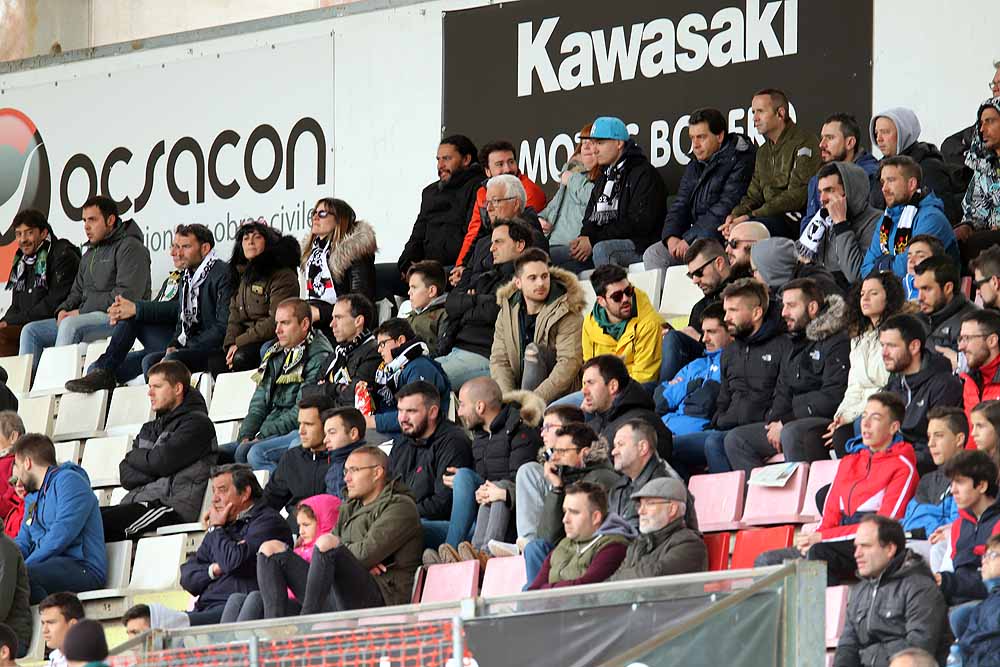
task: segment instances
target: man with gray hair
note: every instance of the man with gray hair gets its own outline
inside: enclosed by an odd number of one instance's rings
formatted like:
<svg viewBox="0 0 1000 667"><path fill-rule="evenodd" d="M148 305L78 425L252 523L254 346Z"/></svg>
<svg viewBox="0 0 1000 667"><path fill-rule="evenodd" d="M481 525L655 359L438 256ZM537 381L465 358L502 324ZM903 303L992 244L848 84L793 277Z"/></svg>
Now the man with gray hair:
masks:
<svg viewBox="0 0 1000 667"><path fill-rule="evenodd" d="M4 533L13 538L18 534L24 510L23 496L18 495L15 488L9 481L12 477L14 464L13 445L18 438L25 433L25 426L19 415L13 410L0 411L0 517L4 522Z"/></svg>
<svg viewBox="0 0 1000 667"><path fill-rule="evenodd" d="M899 651L893 655L888 667L939 667L939 664L933 655L921 648L916 647L912 647Z"/></svg>

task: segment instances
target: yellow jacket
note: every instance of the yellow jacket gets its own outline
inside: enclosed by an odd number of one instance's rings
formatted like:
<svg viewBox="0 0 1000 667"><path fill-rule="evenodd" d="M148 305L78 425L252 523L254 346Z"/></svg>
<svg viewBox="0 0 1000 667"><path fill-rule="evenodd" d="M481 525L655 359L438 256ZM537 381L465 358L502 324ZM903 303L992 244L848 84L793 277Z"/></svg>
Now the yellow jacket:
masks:
<svg viewBox="0 0 1000 667"><path fill-rule="evenodd" d="M618 341L605 333L596 322L592 313L588 314L583 324L582 343L584 361L599 355L612 354L619 356L625 363L632 378L641 383L658 381L662 357L662 319L644 292L636 287L636 315L629 321L623 334Z"/></svg>

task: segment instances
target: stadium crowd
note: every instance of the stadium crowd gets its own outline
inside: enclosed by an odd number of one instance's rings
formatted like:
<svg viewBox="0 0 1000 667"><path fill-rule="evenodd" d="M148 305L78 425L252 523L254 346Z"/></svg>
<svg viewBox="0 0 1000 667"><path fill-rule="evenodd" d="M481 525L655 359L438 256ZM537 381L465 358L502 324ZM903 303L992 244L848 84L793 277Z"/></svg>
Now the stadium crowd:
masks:
<svg viewBox="0 0 1000 667"><path fill-rule="evenodd" d="M872 117L866 134L849 114L832 113L819 128L795 125L783 91L763 89L750 100L761 145L728 130L722 112L707 107L690 113L691 158L676 193L671 193L620 119L602 115L583 127L552 199L519 170L515 147L502 139L479 148L461 134L440 140L436 179L424 189L413 229L396 263L376 265L376 229L339 198L315 202L309 235L300 242L258 221L242 226L229 261L218 255L211 231L195 223L176 227L170 252L174 268L155 292L140 228L103 195L83 205L84 251L59 238L39 211L21 210L11 224L18 245L7 287L13 303L0 321L0 355L31 354L35 371L44 348L110 338L109 347L66 391L111 390L142 375L154 413L119 466L125 500L100 508L85 470L74 462L58 463L51 438L26 431L9 390L0 417L0 510L5 518L0 557L0 661L25 654L31 638L30 605L38 604L52 666L101 649L73 627L87 623L76 593L101 588L108 573L105 544L198 519L208 528L200 547L181 568L180 585L198 599L187 614L139 604L122 618L129 632L407 603L419 565L524 554L529 590L706 571L709 559L687 483L694 474L755 470L782 454L786 463L839 459L836 476L816 500L823 519L797 535L792 547L760 554L759 565L795 558L825 561L830 585L855 581L834 665L942 664L953 643L968 665L995 664L1000 612L1000 268L1000 62L987 99L942 149L920 140L920 121L912 109L890 108ZM219 443L191 373L253 371L255 389L235 442ZM681 327L667 324L649 295L630 281L629 265L642 262L647 270L681 265L703 295ZM406 294L410 310L379 322L374 301ZM263 488L253 470L271 473ZM212 504L201 516L207 486Z"/></svg>

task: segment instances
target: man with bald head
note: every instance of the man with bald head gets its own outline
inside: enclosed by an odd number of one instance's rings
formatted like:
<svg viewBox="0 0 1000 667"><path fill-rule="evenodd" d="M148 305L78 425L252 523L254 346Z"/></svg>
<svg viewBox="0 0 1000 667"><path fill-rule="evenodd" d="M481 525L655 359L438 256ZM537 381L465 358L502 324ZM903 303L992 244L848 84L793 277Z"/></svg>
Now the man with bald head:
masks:
<svg viewBox="0 0 1000 667"><path fill-rule="evenodd" d="M771 234L765 225L753 220L736 224L732 228L726 244L726 252L731 266L734 270L739 269L749 275L751 262L750 257L751 248L759 241L770 238Z"/></svg>
<svg viewBox="0 0 1000 667"><path fill-rule="evenodd" d="M934 656L924 649L917 647L911 647L900 651L893 655L888 667L938 667L939 664Z"/></svg>

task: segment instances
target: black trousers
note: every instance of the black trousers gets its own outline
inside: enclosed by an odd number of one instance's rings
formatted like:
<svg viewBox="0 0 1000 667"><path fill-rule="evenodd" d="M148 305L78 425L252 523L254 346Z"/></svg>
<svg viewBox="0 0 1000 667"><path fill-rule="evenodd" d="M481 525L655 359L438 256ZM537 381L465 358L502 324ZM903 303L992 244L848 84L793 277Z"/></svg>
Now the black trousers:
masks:
<svg viewBox="0 0 1000 667"><path fill-rule="evenodd" d="M184 519L171 508L161 504L128 503L115 506L101 507L101 515L104 528L105 542L111 542L138 539L145 532L154 531L160 527L184 523Z"/></svg>
<svg viewBox="0 0 1000 667"><path fill-rule="evenodd" d="M762 553L755 561L755 566L761 567L780 564L784 561L802 558L813 560L823 561L827 563L827 572L828 586L837 586L854 577L857 566L854 556L854 546L853 539L833 542L821 542L812 546L804 557L797 548L776 549Z"/></svg>

